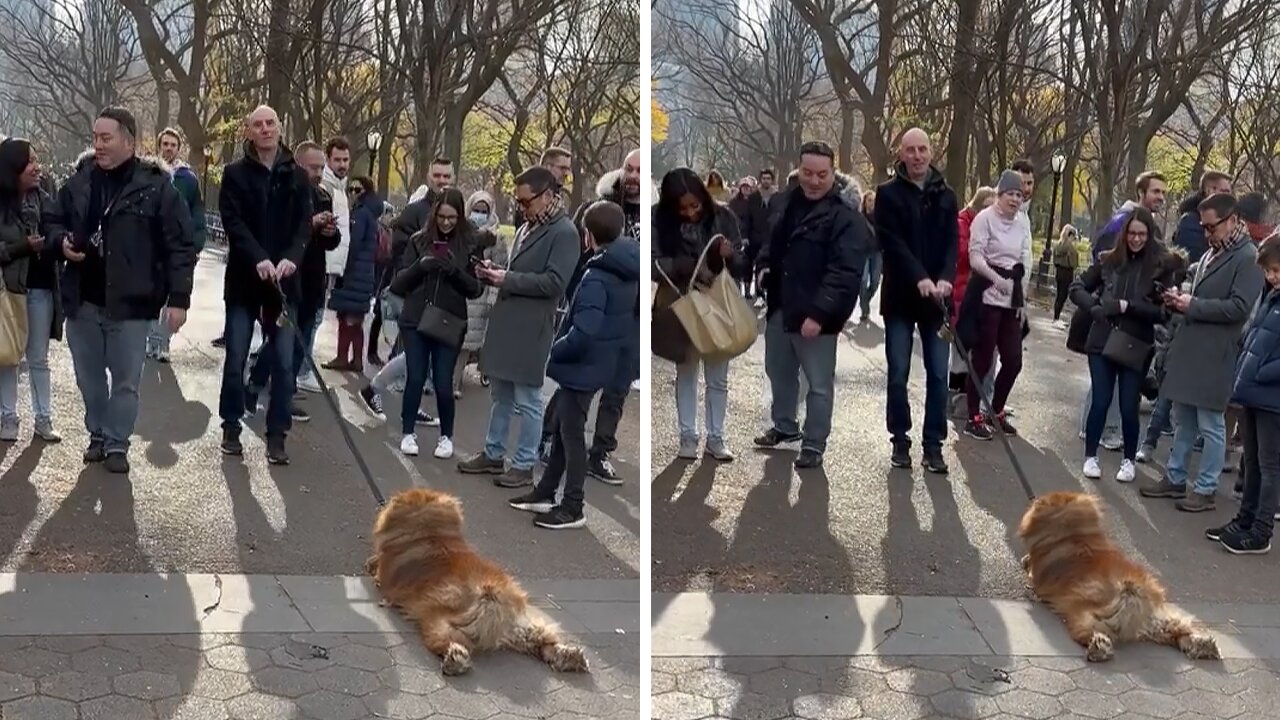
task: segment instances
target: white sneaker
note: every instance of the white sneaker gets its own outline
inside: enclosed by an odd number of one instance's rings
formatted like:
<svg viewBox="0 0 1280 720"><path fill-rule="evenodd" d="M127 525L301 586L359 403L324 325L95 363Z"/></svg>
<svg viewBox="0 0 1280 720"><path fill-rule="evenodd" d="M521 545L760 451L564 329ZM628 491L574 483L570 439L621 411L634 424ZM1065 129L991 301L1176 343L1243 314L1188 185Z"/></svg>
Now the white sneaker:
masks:
<svg viewBox="0 0 1280 720"><path fill-rule="evenodd" d="M1099 479L1102 474L1100 466L1096 457L1086 458L1083 468L1083 473L1086 478L1091 479Z"/></svg>
<svg viewBox="0 0 1280 720"><path fill-rule="evenodd" d="M631 385L631 391L639 392L641 388L639 380L634 380Z"/></svg>
<svg viewBox="0 0 1280 720"><path fill-rule="evenodd" d="M447 459L452 457L454 453L454 449L453 444L450 438L446 436L441 436L438 440L434 453L434 457L440 459Z"/></svg>
<svg viewBox="0 0 1280 720"><path fill-rule="evenodd" d="M1053 322L1053 327L1058 330L1068 330L1068 323L1064 320L1060 319Z"/></svg>
<svg viewBox="0 0 1280 720"><path fill-rule="evenodd" d="M1116 476L1116 481L1123 483L1132 483L1135 479L1136 469L1132 460L1124 459Z"/></svg>
<svg viewBox="0 0 1280 720"><path fill-rule="evenodd" d="M308 372L297 379L297 388L304 391L314 393L320 393L322 390L313 373Z"/></svg>
<svg viewBox="0 0 1280 720"><path fill-rule="evenodd" d="M402 439L400 446L401 453L406 456L415 457L419 455L419 448L416 435L412 434L406 434Z"/></svg>

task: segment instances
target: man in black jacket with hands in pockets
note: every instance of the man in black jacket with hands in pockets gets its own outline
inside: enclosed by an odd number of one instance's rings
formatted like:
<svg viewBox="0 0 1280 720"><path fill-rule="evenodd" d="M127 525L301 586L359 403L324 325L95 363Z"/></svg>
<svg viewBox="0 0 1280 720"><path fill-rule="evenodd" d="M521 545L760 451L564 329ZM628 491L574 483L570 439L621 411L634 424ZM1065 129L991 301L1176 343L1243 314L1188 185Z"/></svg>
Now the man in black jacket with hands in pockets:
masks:
<svg viewBox="0 0 1280 720"><path fill-rule="evenodd" d="M265 341L263 351L270 368L270 398L266 420L267 462L278 465L289 464L284 440L291 427L291 403L295 387L294 360L295 329L292 323L278 323L282 311L296 319L299 288L296 275L312 226L312 196L308 176L281 142L279 118L273 109L263 105L252 112L245 121L244 156L224 168L219 208L229 246L224 288L226 306L226 348L219 408L223 430L222 451L228 455L240 455L244 451L239 437L248 394L245 384L245 368L255 320L261 322Z"/></svg>
<svg viewBox="0 0 1280 720"><path fill-rule="evenodd" d="M809 142L800 147L799 184L775 200L782 202L777 223L759 257L761 285L766 295L765 365L772 392L772 427L754 440L757 446L772 447L788 442L802 441L796 468L820 468L831 428L838 335L855 309L868 249L868 232L864 221L835 186L834 151L823 142ZM809 383L803 433L797 421L800 371Z"/></svg>

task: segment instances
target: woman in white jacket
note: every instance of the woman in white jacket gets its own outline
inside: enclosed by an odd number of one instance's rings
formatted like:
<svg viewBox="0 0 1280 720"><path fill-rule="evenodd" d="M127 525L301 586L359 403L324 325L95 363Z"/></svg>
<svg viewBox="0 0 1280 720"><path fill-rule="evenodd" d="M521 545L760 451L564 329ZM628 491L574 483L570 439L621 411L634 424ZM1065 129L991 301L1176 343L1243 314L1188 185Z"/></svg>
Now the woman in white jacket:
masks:
<svg viewBox="0 0 1280 720"><path fill-rule="evenodd" d="M483 259L491 261L495 266L506 267L508 259L508 249L498 230L499 224L493 197L485 191L479 191L472 194L466 202L467 218L476 230L476 236L480 243ZM496 301L499 288L495 286L489 286L479 298L468 300L467 330L454 374L454 389L455 397L461 398L465 366L472 360L478 361L478 354L482 346L487 329L490 310Z"/></svg>

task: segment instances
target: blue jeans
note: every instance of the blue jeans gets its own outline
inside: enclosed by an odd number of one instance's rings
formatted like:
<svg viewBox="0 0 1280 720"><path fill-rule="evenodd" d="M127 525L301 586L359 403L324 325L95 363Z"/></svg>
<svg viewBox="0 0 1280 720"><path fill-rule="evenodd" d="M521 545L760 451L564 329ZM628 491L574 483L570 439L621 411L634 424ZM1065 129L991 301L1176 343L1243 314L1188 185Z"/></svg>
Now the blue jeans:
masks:
<svg viewBox="0 0 1280 720"><path fill-rule="evenodd" d="M1171 428L1171 419L1172 403L1161 395L1154 403L1149 423L1144 440L1144 445L1154 448L1158 447L1159 440L1165 430Z"/></svg>
<svg viewBox="0 0 1280 720"><path fill-rule="evenodd" d="M864 317L870 313L870 302L879 287L883 264L883 255L877 251L869 254L864 270L859 301L862 308L861 312Z"/></svg>
<svg viewBox="0 0 1280 720"><path fill-rule="evenodd" d="M254 324L258 319L250 308L230 304L226 309L224 336L226 347L219 406L223 429L239 430L246 405L245 367L253 334ZM259 353L259 361L265 361L270 381L269 407L266 417L266 429L269 436L284 436L291 428L291 402L295 390L294 355L295 332L289 323L282 327L272 322L263 324L264 341Z"/></svg>
<svg viewBox="0 0 1280 720"><path fill-rule="evenodd" d="M49 422L51 418L51 375L48 363L48 353L54 313L54 298L51 290L41 289L28 289L27 297L28 336L24 353L29 376L33 412L37 422ZM5 423L17 423L18 367L0 369L0 415Z"/></svg>
<svg viewBox="0 0 1280 720"><path fill-rule="evenodd" d="M708 441L720 443L724 441L724 423L727 410L729 364L727 360L713 361L696 359L677 366L676 398L678 427L682 441L694 441L698 440L697 417L697 403L698 393L697 380L699 363L703 365L705 382L705 423Z"/></svg>
<svg viewBox="0 0 1280 720"><path fill-rule="evenodd" d="M925 449L941 449L947 433L947 397L949 345L937 335L943 318L921 322L895 317L885 318L885 348L888 374L886 416L887 429L894 443L910 445L909 431L913 428L908 393L908 383L913 356L914 334L918 331L921 339L926 388L925 409L922 444Z"/></svg>
<svg viewBox="0 0 1280 720"><path fill-rule="evenodd" d="M1121 423L1118 407L1117 399L1119 395L1119 389L1118 384L1115 388L1115 393L1108 403L1108 409L1105 416L1103 435L1113 434L1118 431ZM1080 424L1080 431L1087 434L1087 426L1094 398L1094 392L1092 386L1086 389L1082 408Z"/></svg>
<svg viewBox="0 0 1280 720"><path fill-rule="evenodd" d="M783 434L792 436L800 432L797 418L799 397L800 373L803 372L809 386L806 398L806 416L801 448L824 454L831 429L834 400L834 379L837 350L837 335L822 335L809 339L804 338L798 333L785 333L781 312L776 312L768 320L765 331L765 369L770 383L772 398L771 418L774 429Z"/></svg>
<svg viewBox="0 0 1280 720"><path fill-rule="evenodd" d="M107 454L127 453L139 410L139 389L144 363L149 320L110 320L102 308L86 303L79 307L74 318L67 318L66 337L72 356L78 387L85 404L85 427L92 439L103 441Z"/></svg>
<svg viewBox="0 0 1280 720"><path fill-rule="evenodd" d="M1197 437L1204 437L1204 443L1199 466L1199 472L1193 487L1195 493L1205 495L1215 495L1226 452L1225 412L1209 410L1175 402L1171 407L1176 429L1166 470L1167 479L1175 486L1185 486L1189 478L1189 463Z"/></svg>
<svg viewBox="0 0 1280 720"><path fill-rule="evenodd" d="M512 469L531 470L537 458L541 432L543 407L541 398L542 386L520 385L512 382L493 378L491 382L492 403L486 438L485 453L490 459L499 460L507 456L506 446L513 414L520 414L517 446L511 463ZM445 389L451 394L451 386L445 385Z"/></svg>
<svg viewBox="0 0 1280 720"><path fill-rule="evenodd" d="M304 357L312 352L317 327L322 317L320 312L313 313L300 311L295 317L300 335L300 341L294 344L294 352L293 365L295 378L302 377L308 368ZM268 343L272 339L266 339L249 371L249 388L259 390L267 385L270 369Z"/></svg>
<svg viewBox="0 0 1280 720"><path fill-rule="evenodd" d="M400 327L406 361L406 382L402 408L402 433L406 435L414 433L425 386L429 375L433 382L440 424L440 436L452 438L455 418L455 399L453 394L452 377L459 350L444 344L425 335L413 328Z"/></svg>
<svg viewBox="0 0 1280 720"><path fill-rule="evenodd" d="M1087 355L1093 395L1093 400L1090 405L1086 428L1085 457L1096 457L1112 399L1116 399L1121 417L1124 459L1135 459L1140 427L1139 408L1144 372L1119 365L1096 353Z"/></svg>

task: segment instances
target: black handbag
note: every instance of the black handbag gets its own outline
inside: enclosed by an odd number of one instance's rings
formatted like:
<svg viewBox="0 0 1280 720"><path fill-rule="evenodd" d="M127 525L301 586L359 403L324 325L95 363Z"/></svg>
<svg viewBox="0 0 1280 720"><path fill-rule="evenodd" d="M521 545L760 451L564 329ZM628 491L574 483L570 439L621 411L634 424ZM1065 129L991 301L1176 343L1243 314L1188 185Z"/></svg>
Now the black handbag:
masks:
<svg viewBox="0 0 1280 720"><path fill-rule="evenodd" d="M424 305L416 330L426 336L449 347L457 349L461 347L464 341L467 327L467 319L459 317L438 307L435 303L438 296L440 278L438 275L436 285L432 295L431 303Z"/></svg>
<svg viewBox="0 0 1280 720"><path fill-rule="evenodd" d="M1112 362L1123 367L1140 372L1145 370L1147 362L1153 347L1151 343L1138 339L1117 327L1113 326L1108 336L1102 352L1102 356Z"/></svg>

